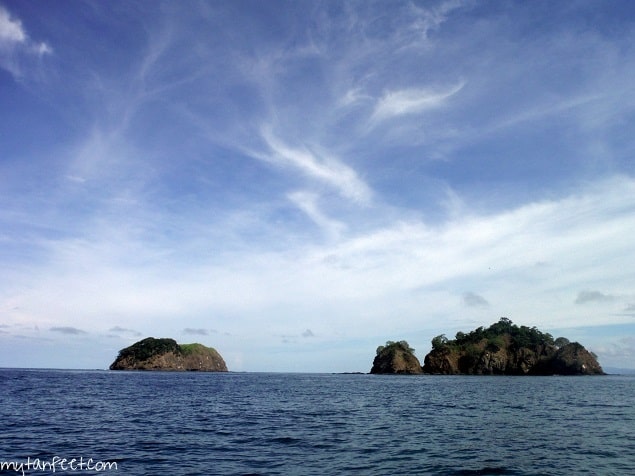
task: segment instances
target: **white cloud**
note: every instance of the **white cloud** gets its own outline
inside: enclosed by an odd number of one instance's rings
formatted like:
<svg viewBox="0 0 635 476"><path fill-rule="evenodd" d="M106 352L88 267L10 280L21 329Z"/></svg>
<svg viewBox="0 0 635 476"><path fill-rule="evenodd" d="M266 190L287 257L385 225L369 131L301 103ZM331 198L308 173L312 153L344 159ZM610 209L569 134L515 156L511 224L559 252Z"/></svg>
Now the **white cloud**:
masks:
<svg viewBox="0 0 635 476"><path fill-rule="evenodd" d="M12 18L6 10L0 5L0 47L4 47L18 43L26 42L27 36L20 21Z"/></svg>
<svg viewBox="0 0 635 476"><path fill-rule="evenodd" d="M348 90L338 102L338 106L345 107L350 106L359 102L365 101L372 100L372 96L364 93L360 87L356 87Z"/></svg>
<svg viewBox="0 0 635 476"><path fill-rule="evenodd" d="M325 215L320 209L317 203L318 199L317 195L308 192L298 191L288 195L289 199L294 203L317 225L330 237L334 239L340 236L341 232L345 230L345 225L341 222L332 219Z"/></svg>
<svg viewBox="0 0 635 476"><path fill-rule="evenodd" d="M404 115L415 114L440 107L445 104L447 100L456 94L464 87L465 83L462 82L454 86L442 90L426 89L408 89L392 91L387 92L378 100L371 118L371 122L379 122L391 118Z"/></svg>
<svg viewBox="0 0 635 476"><path fill-rule="evenodd" d="M586 287L606 290L603 294L626 295L632 290L619 288L631 280L630 271L621 264L635 260L635 252L629 231L635 228L635 181L620 177L585 190L572 197L527 205L501 214L487 216L464 214L443 225L431 226L416 220L388 223L367 233L348 232L336 241L321 245L298 243L279 252L265 246L254 250L247 242L230 244L236 249L210 248L217 241L185 234L177 242L144 241L144 234L126 227L120 219L104 222L86 239L49 241L51 257L39 267L28 266L12 273L14 284L11 294L1 296L5 323L103 331L103 316L109 316L108 325L126 328L132 324L143 334L172 335L183 330L186 321L189 329L221 329L213 341L221 341L228 354L239 354L249 347L251 358L243 364L257 368L259 356L272 350L258 340L265 335L297 335L298 319L320 339L386 339L455 331L489 323L504 314L519 324L564 328L626 322L632 318L609 309L604 314L573 303L571 297ZM479 289L489 297L491 316L481 323L483 309L470 308L470 315L455 296L465 289ZM624 304L616 302L619 312Z"/></svg>
<svg viewBox="0 0 635 476"><path fill-rule="evenodd" d="M51 46L45 42L36 42L30 39L24 28L20 20L12 17L9 12L0 5L0 67L10 72L14 77L18 78L23 75L24 57L35 56L39 58L53 52Z"/></svg>
<svg viewBox="0 0 635 476"><path fill-rule="evenodd" d="M430 2L421 4L409 3L404 3L403 16L400 18L401 22L395 29L393 42L390 46L393 52L408 48L417 50L427 48L431 46L430 33L438 30L450 17L453 11L465 6L464 0L450 0L440 2L436 4Z"/></svg>
<svg viewBox="0 0 635 476"><path fill-rule="evenodd" d="M282 167L291 167L300 171L305 175L317 181L331 186L337 189L341 195L361 204L366 204L370 201L372 194L370 189L359 177L354 169L334 158L322 155L318 155L306 148L296 149L290 147L276 137L269 131L265 129L262 134L264 139L271 150L271 155L258 155L258 158L264 159Z"/></svg>
<svg viewBox="0 0 635 476"><path fill-rule="evenodd" d="M34 51L38 56L42 56L47 54L51 54L53 53L53 49L47 43L43 42L42 42L32 45L33 52Z"/></svg>

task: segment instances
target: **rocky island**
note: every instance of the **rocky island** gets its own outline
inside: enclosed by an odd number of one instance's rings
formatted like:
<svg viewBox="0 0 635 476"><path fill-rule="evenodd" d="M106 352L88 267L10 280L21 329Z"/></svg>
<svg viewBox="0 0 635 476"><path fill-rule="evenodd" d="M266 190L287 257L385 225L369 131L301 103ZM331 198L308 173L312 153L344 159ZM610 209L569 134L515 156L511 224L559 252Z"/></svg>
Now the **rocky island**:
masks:
<svg viewBox="0 0 635 476"><path fill-rule="evenodd" d="M110 370L149 370L172 371L195 371L224 372L228 371L224 360L216 350L197 343L179 345L175 340L168 338L158 338L148 337L120 351L116 359L110 366Z"/></svg>
<svg viewBox="0 0 635 476"><path fill-rule="evenodd" d="M414 349L412 349L406 341L402 341L396 342L388 341L385 346L378 346L371 373L382 374L419 374L423 373L422 367L420 362L414 354Z"/></svg>
<svg viewBox="0 0 635 476"><path fill-rule="evenodd" d="M468 333L458 332L453 340L447 339L443 334L432 339L432 350L425 356L423 368L417 369L414 353L405 340L398 343L390 342L378 348L371 373L443 374L488 375L603 375L604 373L595 355L588 351L580 344L561 337L554 339L550 334L541 332L534 327L518 326L506 318L501 318L498 322L485 329L480 327Z"/></svg>

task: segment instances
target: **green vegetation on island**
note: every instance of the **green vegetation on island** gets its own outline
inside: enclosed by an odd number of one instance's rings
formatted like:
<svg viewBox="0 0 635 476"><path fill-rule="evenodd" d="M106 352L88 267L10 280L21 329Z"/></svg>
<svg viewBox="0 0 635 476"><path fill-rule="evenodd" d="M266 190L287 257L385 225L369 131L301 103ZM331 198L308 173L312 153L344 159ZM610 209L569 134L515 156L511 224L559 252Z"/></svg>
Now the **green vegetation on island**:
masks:
<svg viewBox="0 0 635 476"><path fill-rule="evenodd" d="M550 375L554 374L569 375L600 375L604 373L594 354L588 351L579 343L570 341L564 337L553 338L551 334L542 332L535 327L517 326L509 318L502 318L487 328L480 327L468 333L460 332L451 341L444 334L432 338L432 350L425 357L423 367L418 371L414 362L418 362L413 350L406 341L392 342L378 348L371 373L406 373L493 375Z"/></svg>
<svg viewBox="0 0 635 476"><path fill-rule="evenodd" d="M422 368L420 363L414 354L415 350L405 341L394 342L389 341L383 346L379 346L376 351L376 356L370 373L385 373L408 374L418 374L422 373Z"/></svg>
<svg viewBox="0 0 635 476"><path fill-rule="evenodd" d="M148 337L120 351L116 359L110 367L111 370L160 370L195 371L228 371L222 356L214 349L197 343L179 345L174 339L166 338L157 338Z"/></svg>

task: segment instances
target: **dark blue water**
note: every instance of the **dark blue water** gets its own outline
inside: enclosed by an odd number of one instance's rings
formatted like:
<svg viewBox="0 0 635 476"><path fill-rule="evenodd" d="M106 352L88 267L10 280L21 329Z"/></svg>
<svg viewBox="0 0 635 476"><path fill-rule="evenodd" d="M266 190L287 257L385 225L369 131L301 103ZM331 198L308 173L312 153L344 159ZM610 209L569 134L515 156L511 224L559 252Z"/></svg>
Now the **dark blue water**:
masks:
<svg viewBox="0 0 635 476"><path fill-rule="evenodd" d="M55 474L195 475L329 475L344 474L367 475L635 475L635 377L466 377L297 374L186 373L23 370L0 370L0 461L51 460L55 457L115 462L118 470L63 472L57 467ZM54 472L35 470L25 474L42 475ZM20 474L9 470L1 474Z"/></svg>

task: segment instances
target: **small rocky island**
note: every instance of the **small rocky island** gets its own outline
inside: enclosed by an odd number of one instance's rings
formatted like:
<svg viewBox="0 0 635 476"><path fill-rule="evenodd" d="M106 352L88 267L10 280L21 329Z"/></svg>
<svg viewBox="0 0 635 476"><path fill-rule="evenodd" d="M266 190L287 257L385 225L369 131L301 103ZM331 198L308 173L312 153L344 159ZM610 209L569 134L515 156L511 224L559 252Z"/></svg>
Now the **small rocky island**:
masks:
<svg viewBox="0 0 635 476"><path fill-rule="evenodd" d="M417 374L512 375L601 375L605 374L595 355L588 351L580 344L561 337L554 339L550 334L541 332L534 327L518 326L505 317L485 329L480 327L468 333L458 332L453 340L447 339L443 334L432 339L432 350L425 356L423 368L406 341L390 342L378 348L371 372L379 374Z"/></svg>
<svg viewBox="0 0 635 476"><path fill-rule="evenodd" d="M228 371L224 360L216 350L197 343L179 345L175 340L168 338L158 338L148 337L120 351L116 359L110 366L110 370L148 370L171 371L195 371L224 372Z"/></svg>
<svg viewBox="0 0 635 476"><path fill-rule="evenodd" d="M414 349L410 347L406 341L402 341L396 342L388 341L385 346L378 346L372 368L370 373L379 374L422 374L423 370L420 362L414 354Z"/></svg>

